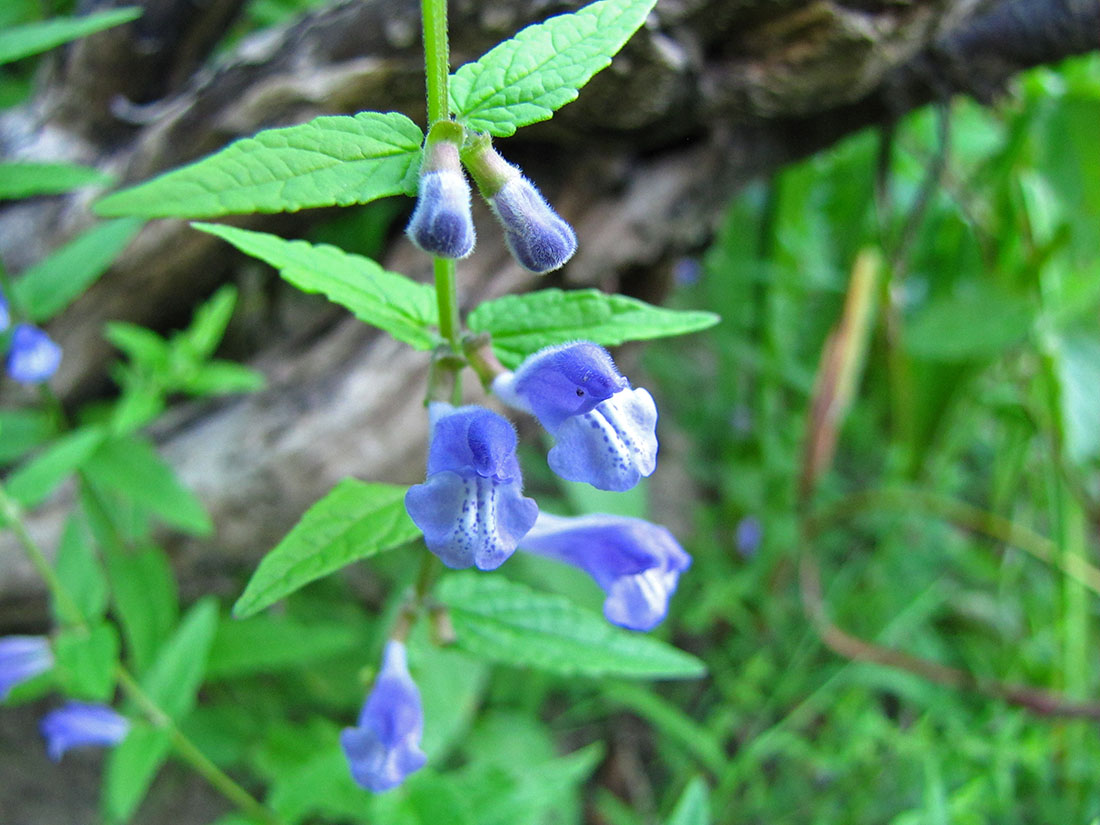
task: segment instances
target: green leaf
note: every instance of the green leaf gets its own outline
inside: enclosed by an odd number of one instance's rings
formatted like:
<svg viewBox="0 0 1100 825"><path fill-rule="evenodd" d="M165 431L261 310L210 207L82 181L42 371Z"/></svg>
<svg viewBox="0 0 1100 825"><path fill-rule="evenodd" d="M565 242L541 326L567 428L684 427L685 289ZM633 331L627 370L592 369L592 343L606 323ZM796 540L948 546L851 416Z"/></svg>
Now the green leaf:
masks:
<svg viewBox="0 0 1100 825"><path fill-rule="evenodd" d="M705 780L699 776L695 776L689 783L684 790L673 812L668 821L668 825L710 825L711 821L709 806L709 793Z"/></svg>
<svg viewBox="0 0 1100 825"><path fill-rule="evenodd" d="M165 729L152 727L137 719L124 740L111 751L107 759L102 796L102 804L105 820L110 823L120 823L129 820L145 796L156 774L167 758L171 744L170 732Z"/></svg>
<svg viewBox="0 0 1100 825"><path fill-rule="evenodd" d="M83 524L77 516L71 515L66 524L59 546L55 565L58 578L71 597L85 619L93 621L100 619L105 614L109 598L106 575ZM62 624L67 620L54 605L56 620Z"/></svg>
<svg viewBox="0 0 1100 825"><path fill-rule="evenodd" d="M32 321L43 322L53 317L65 308L101 276L141 228L143 222L134 218L98 224L25 271L12 287L17 303L26 311Z"/></svg>
<svg viewBox="0 0 1100 825"><path fill-rule="evenodd" d="M114 693L120 649L118 635L112 625L101 622L89 628L70 628L59 633L54 643L58 675L63 689L69 697L95 702L108 702Z"/></svg>
<svg viewBox="0 0 1100 825"><path fill-rule="evenodd" d="M205 510L194 494L179 481L173 470L158 454L150 442L136 435L114 437L104 442L85 464L84 469L88 476L97 483L121 493L136 504L147 509L178 529L197 535L209 535L214 527Z"/></svg>
<svg viewBox="0 0 1100 825"><path fill-rule="evenodd" d="M360 636L355 629L343 623L329 622L325 623L313 622L306 624L281 616L261 614L242 621L221 623L210 654L207 676L211 679L231 678L292 668L296 669L312 662L348 652L360 642Z"/></svg>
<svg viewBox="0 0 1100 825"><path fill-rule="evenodd" d="M1060 337L1054 357L1054 365L1060 388L1059 396L1067 456L1071 461L1079 463L1100 456L1100 337L1090 332L1073 332Z"/></svg>
<svg viewBox="0 0 1100 825"><path fill-rule="evenodd" d="M181 621L175 633L162 648L152 666L142 679L142 686L148 695L166 715L177 721L190 712L194 706L199 688L205 675L208 659L218 624L217 603L208 597L194 604Z"/></svg>
<svg viewBox="0 0 1100 825"><path fill-rule="evenodd" d="M105 217L133 216L194 218L258 212L290 212L313 207L360 204L391 195L415 195L423 135L418 125L401 113L362 112L354 116L325 116L297 126L262 131L254 137L239 140L211 156L128 189L108 195L97 202L94 211Z"/></svg>
<svg viewBox="0 0 1100 825"><path fill-rule="evenodd" d="M721 319L716 314L702 311L683 311L661 308L627 296L604 293L594 289L567 291L547 289L520 295L510 295L483 303L470 313L467 323L472 332L490 332L496 354L506 366L515 367L528 355L545 346L583 339L607 346L633 341L680 335L703 330L717 323Z"/></svg>
<svg viewBox="0 0 1100 825"><path fill-rule="evenodd" d="M64 43L134 20L143 14L140 8L125 7L79 17L60 17L45 21L12 26L0 32L0 65L49 50Z"/></svg>
<svg viewBox="0 0 1100 825"><path fill-rule="evenodd" d="M353 562L400 546L419 536L420 532L405 511L404 498L407 487L364 482L348 477L338 483L326 496L314 504L280 543L264 557L233 609L234 617L245 619L307 584Z"/></svg>
<svg viewBox="0 0 1100 825"><path fill-rule="evenodd" d="M205 360L213 356L224 335L236 305L237 297L237 289L231 285L223 285L195 311L192 321L188 329L179 334L179 344L185 347L196 360Z"/></svg>
<svg viewBox="0 0 1100 825"><path fill-rule="evenodd" d="M109 342L128 356L131 360L152 370L166 369L169 361L170 351L168 343L158 334L142 326L117 321L106 323L104 330L105 336Z"/></svg>
<svg viewBox="0 0 1100 825"><path fill-rule="evenodd" d="M700 660L652 637L629 632L611 625L602 616L580 608L561 596L542 593L500 577L461 572L443 578L437 591L438 598L450 607L459 645L473 654L501 663L531 667L563 675L581 674L594 677L615 676L634 678L695 678L704 674L705 666Z"/></svg>
<svg viewBox="0 0 1100 825"><path fill-rule="evenodd" d="M7 481L8 493L24 507L31 508L42 502L70 475L80 468L106 439L106 432L99 426L90 426L75 430L61 437L42 452L16 470Z"/></svg>
<svg viewBox="0 0 1100 825"><path fill-rule="evenodd" d="M155 548L130 553L118 547L106 551L105 563L116 613L124 633L135 671L141 675L150 667L162 645L169 635L176 621L178 609L176 583L164 554Z"/></svg>
<svg viewBox="0 0 1100 825"><path fill-rule="evenodd" d="M1032 309L1026 300L994 287L980 287L933 302L914 318L907 329L904 339L908 351L918 357L939 361L962 361L992 358L1016 345L1028 335L1032 321Z"/></svg>
<svg viewBox="0 0 1100 825"><path fill-rule="evenodd" d="M344 252L338 248L322 244L314 245L302 240L288 241L273 235L220 225L195 223L194 228L219 236L247 254L262 260L279 270L284 279L307 293L320 293L350 310L360 320L385 330L399 340L421 350L433 349L441 340L431 329L439 325L434 289L397 273L386 271L373 260Z"/></svg>
<svg viewBox="0 0 1100 825"><path fill-rule="evenodd" d="M238 393L247 393L262 390L266 384L266 378L261 372L231 361L215 360L202 365L184 381L182 389L187 393L198 396L213 396Z"/></svg>
<svg viewBox="0 0 1100 825"><path fill-rule="evenodd" d="M598 72L610 65L612 58L643 23L657 0L600 0L573 13L560 15L524 29L514 37L499 44L477 61L460 67L450 80L451 107L468 128L500 137L510 136L520 127L550 118L554 111L577 98L579 90Z"/></svg>
<svg viewBox="0 0 1100 825"><path fill-rule="evenodd" d="M65 163L0 162L0 199L12 199L62 193L91 184L107 185L113 182L112 177L94 168Z"/></svg>
<svg viewBox="0 0 1100 825"><path fill-rule="evenodd" d="M44 411L29 409L0 409L0 464L16 460L32 449L46 443L56 432L56 426L50 416Z"/></svg>

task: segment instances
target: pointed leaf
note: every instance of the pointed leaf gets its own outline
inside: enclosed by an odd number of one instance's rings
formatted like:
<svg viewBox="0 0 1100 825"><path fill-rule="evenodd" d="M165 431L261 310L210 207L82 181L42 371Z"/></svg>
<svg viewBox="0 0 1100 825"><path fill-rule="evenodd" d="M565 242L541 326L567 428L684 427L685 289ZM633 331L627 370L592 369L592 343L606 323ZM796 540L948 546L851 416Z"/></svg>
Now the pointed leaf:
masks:
<svg viewBox="0 0 1100 825"><path fill-rule="evenodd" d="M106 575L81 519L74 514L68 518L59 546L55 565L58 578L71 597L83 618L94 621L102 618L106 611L109 595ZM67 619L54 604L56 620L63 624Z"/></svg>
<svg viewBox="0 0 1100 825"><path fill-rule="evenodd" d="M113 177L94 168L65 163L7 162L0 164L0 199L12 199L62 193L91 184L107 185L113 182Z"/></svg>
<svg viewBox="0 0 1100 825"><path fill-rule="evenodd" d="M471 129L502 137L511 136L519 127L550 118L554 111L577 98L579 90L598 72L610 65L612 58L643 23L657 0L600 0L573 13L560 15L522 30L514 37L499 44L477 61L463 66L452 76L450 84L451 105L461 121Z"/></svg>
<svg viewBox="0 0 1100 825"><path fill-rule="evenodd" d="M63 310L99 278L134 237L143 224L135 218L102 223L85 232L25 271L15 283L13 289L18 303L36 323L48 320Z"/></svg>
<svg viewBox="0 0 1100 825"><path fill-rule="evenodd" d="M305 241L288 241L273 235L214 224L195 223L195 228L219 236L247 254L257 257L278 269L283 278L305 292L322 294L350 310L360 320L383 329L399 340L421 350L431 349L441 341L431 329L439 324L434 289L397 273L387 271L371 259L347 253L330 245L313 245Z"/></svg>
<svg viewBox="0 0 1100 825"><path fill-rule="evenodd" d="M527 666L563 675L612 676L635 678L695 678L704 674L705 666L700 660L657 639L612 626L602 616L578 607L563 597L539 592L499 576L460 573L446 576L437 590L437 597L449 606L459 645L470 652L490 660L518 666Z"/></svg>
<svg viewBox="0 0 1100 825"><path fill-rule="evenodd" d="M698 776L691 780L683 792L671 816L668 821L668 825L710 825L711 821L709 806L709 793L705 780Z"/></svg>
<svg viewBox="0 0 1100 825"><path fill-rule="evenodd" d="M119 638L113 625L101 622L89 628L72 628L62 631L57 637L54 644L58 673L62 687L69 697L95 702L108 702L114 693L119 657Z"/></svg>
<svg viewBox="0 0 1100 825"><path fill-rule="evenodd" d="M405 511L404 498L407 488L401 486L363 482L349 477L338 483L327 495L312 506L284 539L264 557L232 611L235 617L245 619L307 584L353 562L400 546L419 536L420 532Z"/></svg>
<svg viewBox="0 0 1100 825"><path fill-rule="evenodd" d="M43 451L17 469L7 480L8 493L26 508L31 508L42 502L70 475L82 466L104 441L106 433L102 427L88 426L71 432L59 438Z"/></svg>
<svg viewBox="0 0 1100 825"><path fill-rule="evenodd" d="M468 327L475 332L491 333L495 352L506 366L515 367L528 355L545 346L583 339L607 346L633 341L680 335L703 330L717 323L720 317L710 312L672 310L651 305L631 297L604 293L594 289L563 291L559 289L547 289L520 295L510 295L482 303L468 316Z"/></svg>
<svg viewBox="0 0 1100 825"><path fill-rule="evenodd" d="M142 10L135 7L125 7L79 17L60 17L44 21L12 26L0 32L0 65L49 50L65 43L133 20L141 16Z"/></svg>
<svg viewBox="0 0 1100 825"><path fill-rule="evenodd" d="M215 154L144 183L107 196L97 202L95 212L106 217L136 216L194 218L258 212L292 212L305 208L366 203L385 196L416 193L423 135L416 123L400 113L363 112L353 116L324 116L297 126L262 131L254 137L236 141Z"/></svg>
<svg viewBox="0 0 1100 825"><path fill-rule="evenodd" d="M145 796L155 776L167 758L171 745L170 732L163 728L154 728L139 720L135 720L127 737L108 755L102 794L102 804L105 821L112 823L121 823L129 820Z"/></svg>

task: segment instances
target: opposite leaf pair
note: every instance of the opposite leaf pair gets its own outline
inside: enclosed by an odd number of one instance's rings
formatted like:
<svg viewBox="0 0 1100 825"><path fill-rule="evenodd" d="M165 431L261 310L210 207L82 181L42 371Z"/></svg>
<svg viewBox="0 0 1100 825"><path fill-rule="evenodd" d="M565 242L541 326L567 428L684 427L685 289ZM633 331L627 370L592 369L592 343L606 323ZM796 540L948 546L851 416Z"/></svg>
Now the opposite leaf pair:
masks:
<svg viewBox="0 0 1100 825"><path fill-rule="evenodd" d="M434 125L428 136L421 168L417 203L406 231L413 243L425 252L444 258L461 259L472 253L476 237L470 205L470 190L463 172L464 163L504 229L507 246L519 264L531 272L543 274L561 267L576 251L577 241L574 231L549 205L530 181L496 152L487 136L478 136L465 147L463 128L449 120Z"/></svg>

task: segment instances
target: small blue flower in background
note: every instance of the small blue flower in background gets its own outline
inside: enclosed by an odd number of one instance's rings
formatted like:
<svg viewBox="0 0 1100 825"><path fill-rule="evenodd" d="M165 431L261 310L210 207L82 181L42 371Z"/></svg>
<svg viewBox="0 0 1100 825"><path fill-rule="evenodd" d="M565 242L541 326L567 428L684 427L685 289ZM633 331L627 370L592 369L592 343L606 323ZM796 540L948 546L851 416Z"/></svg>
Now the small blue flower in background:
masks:
<svg viewBox="0 0 1100 825"><path fill-rule="evenodd" d="M45 381L55 373L60 363L62 354L61 349L43 330L28 324L19 324L14 329L7 358L7 371L13 379L25 384L36 384Z"/></svg>
<svg viewBox="0 0 1100 825"><path fill-rule="evenodd" d="M10 325L10 310L6 298L0 293L0 333L6 332Z"/></svg>
<svg viewBox="0 0 1100 825"><path fill-rule="evenodd" d="M436 401L430 408L432 430L425 483L410 487L405 499L407 512L424 534L428 548L452 569L475 566L483 570L495 569L512 555L518 542L534 524L538 511L535 501L522 495L522 476L515 453L517 440L515 431L510 422L490 410L476 406L453 407Z"/></svg>
<svg viewBox="0 0 1100 825"><path fill-rule="evenodd" d="M363 787L374 792L386 791L400 785L408 775L421 768L427 760L420 747L423 729L423 715L419 691L408 670L405 647L400 641L390 640L386 646L381 669L360 714L357 727L343 729L340 739L354 780Z"/></svg>
<svg viewBox="0 0 1100 825"><path fill-rule="evenodd" d="M610 622L632 630L647 631L659 624L667 614L669 598L676 589L680 573L690 566L692 559L680 546L667 528L636 518L607 515L592 515L570 518L541 513L534 527L521 542L521 549L579 567L593 577L607 595L603 612Z"/></svg>
<svg viewBox="0 0 1100 825"><path fill-rule="evenodd" d="M756 516L748 515L740 520L735 529L735 541L738 552L744 558L752 558L757 554L763 535L763 530L761 522Z"/></svg>
<svg viewBox="0 0 1100 825"><path fill-rule="evenodd" d="M577 248L577 237L571 226L554 211L530 180L519 175L504 183L488 202L504 228L506 245L522 268L537 274L545 274L561 267L572 257Z"/></svg>
<svg viewBox="0 0 1100 825"><path fill-rule="evenodd" d="M67 750L75 747L94 746L104 747L118 745L126 736L131 728L128 720L106 705L72 702L47 714L40 723L40 730L47 742L47 751L51 760L58 762Z"/></svg>
<svg viewBox="0 0 1100 825"><path fill-rule="evenodd" d="M6 698L11 688L53 668L54 661L48 638L41 636L10 636L0 638L0 701Z"/></svg>
<svg viewBox="0 0 1100 825"><path fill-rule="evenodd" d="M424 160L421 167L417 203L406 230L407 235L418 248L430 254L453 259L465 258L473 251L476 239L471 210L471 193L460 163L459 149L462 139L462 129L457 124L443 122L432 128L425 150Z"/></svg>
<svg viewBox="0 0 1100 825"><path fill-rule="evenodd" d="M656 435L657 410L651 395L644 389L630 387L629 382L617 370L606 350L589 342L576 342L542 349L526 359L514 373L505 373L494 379L493 390L507 404L535 415L543 426L557 439L547 457L553 471L566 480L586 482L602 490L626 491L654 472L658 447Z"/></svg>

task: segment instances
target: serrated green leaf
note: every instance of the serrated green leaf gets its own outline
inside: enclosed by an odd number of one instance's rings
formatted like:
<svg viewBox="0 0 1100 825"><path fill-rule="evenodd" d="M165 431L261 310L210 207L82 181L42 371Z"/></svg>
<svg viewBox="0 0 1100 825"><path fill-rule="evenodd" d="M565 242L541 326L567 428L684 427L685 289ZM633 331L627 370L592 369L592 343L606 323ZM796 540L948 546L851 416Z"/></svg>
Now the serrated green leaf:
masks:
<svg viewBox="0 0 1100 825"><path fill-rule="evenodd" d="M71 515L67 522L60 541L55 566L58 578L80 612L83 618L93 621L100 619L105 614L109 597L106 575L83 525L77 515ZM60 624L68 620L54 604L55 617Z"/></svg>
<svg viewBox="0 0 1100 825"><path fill-rule="evenodd" d="M98 279L138 232L143 222L137 219L124 219L100 224L85 232L24 272L14 285L13 290L17 302L34 322L43 322L58 314Z"/></svg>
<svg viewBox="0 0 1100 825"><path fill-rule="evenodd" d="M0 199L12 199L62 193L91 184L110 185L114 180L111 176L94 168L65 163L5 162L0 164Z"/></svg>
<svg viewBox="0 0 1100 825"><path fill-rule="evenodd" d="M705 780L698 776L691 780L684 790L675 808L668 821L668 825L710 825L711 821L709 807L709 793Z"/></svg>
<svg viewBox="0 0 1100 825"><path fill-rule="evenodd" d="M338 483L326 496L314 504L281 542L265 556L233 609L234 616L245 619L307 584L353 562L400 546L419 536L420 532L406 512L404 505L405 487L364 482L349 477Z"/></svg>
<svg viewBox="0 0 1100 825"><path fill-rule="evenodd" d="M142 679L142 688L166 715L177 721L188 713L194 706L199 688L205 675L209 655L218 625L217 603L209 597L195 603L181 621L176 631L162 648L152 666Z"/></svg>
<svg viewBox="0 0 1100 825"><path fill-rule="evenodd" d="M56 426L50 416L45 411L29 409L9 409L0 411L0 464L16 460L32 449L46 443L57 431Z"/></svg>
<svg viewBox="0 0 1100 825"><path fill-rule="evenodd" d="M293 212L305 208L362 204L385 196L416 193L423 134L415 123L401 113L362 112L354 116L324 116L297 126L262 131L254 137L236 141L215 154L141 184L103 197L94 206L96 213L109 218L126 216L196 218L245 213Z"/></svg>
<svg viewBox="0 0 1100 825"><path fill-rule="evenodd" d="M268 673L288 668L298 668L311 662L348 652L360 642L360 636L355 629L342 623L301 623L283 616L261 614L242 621L221 623L210 654L208 673L209 679L234 678L259 673Z"/></svg>
<svg viewBox="0 0 1100 825"><path fill-rule="evenodd" d="M524 29L514 37L499 44L477 61L460 67L450 80L451 107L467 128L501 137L511 136L519 127L550 118L554 111L577 98L579 90L598 72L610 65L612 58L642 24L657 0L600 0L573 13L560 15Z"/></svg>
<svg viewBox="0 0 1100 825"><path fill-rule="evenodd" d="M567 291L548 289L520 295L510 295L483 303L470 313L466 323L473 332L490 332L496 354L506 366L515 367L528 355L545 346L583 339L607 346L633 341L680 335L703 330L717 323L720 317L710 312L673 310L655 306L623 295L607 294L595 289Z"/></svg>
<svg viewBox="0 0 1100 825"><path fill-rule="evenodd" d="M131 728L125 739L111 751L107 759L102 795L102 806L105 820L110 823L123 823L130 819L145 796L155 776L167 758L171 744L170 732L165 729L152 727L138 720L132 722Z"/></svg>
<svg viewBox="0 0 1100 825"><path fill-rule="evenodd" d="M179 481L171 467L157 453L152 444L140 436L127 435L114 437L105 441L84 464L84 470L97 484L118 491L136 504L147 509L172 526L195 535L207 535L214 529L209 517L194 494Z"/></svg>
<svg viewBox="0 0 1100 825"><path fill-rule="evenodd" d="M460 573L444 577L437 590L437 597L450 607L459 645L473 654L501 663L531 667L563 675L614 676L633 678L697 678L705 672L705 665L696 658L654 638L626 631L611 625L602 616L578 607L563 597L539 592L499 576Z"/></svg>
<svg viewBox="0 0 1100 825"><path fill-rule="evenodd" d="M89 628L70 628L59 633L54 642L54 651L56 656L58 677L66 694L73 698L95 702L108 702L114 693L120 645L117 633L112 625L101 622Z"/></svg>
<svg viewBox="0 0 1100 825"><path fill-rule="evenodd" d="M71 432L58 439L42 452L20 467L7 480L7 492L24 507L31 508L42 502L70 475L82 466L106 439L106 430L97 426L89 426Z"/></svg>
<svg viewBox="0 0 1100 825"><path fill-rule="evenodd" d="M350 310L360 320L385 330L399 340L421 350L433 349L441 340L431 329L439 325L434 289L397 273L387 271L374 261L324 244L314 245L302 240L288 241L270 234L213 224L195 223L194 228L219 236L247 254L260 259L277 268L284 279L307 293L320 293Z"/></svg>
<svg viewBox="0 0 1100 825"><path fill-rule="evenodd" d="M0 32L0 65L49 50L70 41L134 20L141 16L142 10L135 7L125 7L78 17L60 17L49 20L12 26Z"/></svg>

